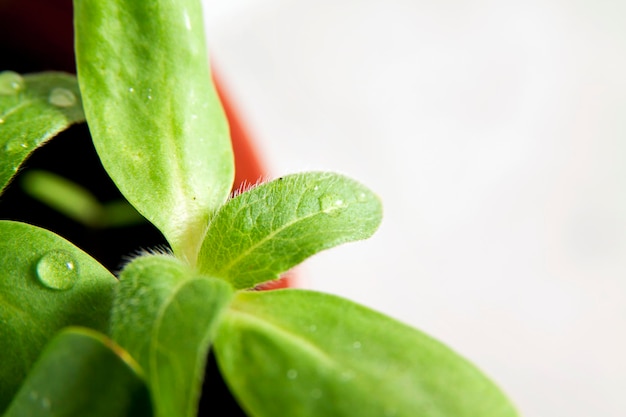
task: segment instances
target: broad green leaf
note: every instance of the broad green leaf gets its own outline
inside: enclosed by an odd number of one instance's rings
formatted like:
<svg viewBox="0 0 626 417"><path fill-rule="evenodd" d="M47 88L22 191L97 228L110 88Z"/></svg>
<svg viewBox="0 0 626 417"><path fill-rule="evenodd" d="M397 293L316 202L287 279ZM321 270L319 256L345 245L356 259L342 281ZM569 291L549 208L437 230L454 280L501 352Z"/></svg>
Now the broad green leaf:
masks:
<svg viewBox="0 0 626 417"><path fill-rule="evenodd" d="M129 355L104 336L96 332L81 328L68 328L51 340L34 366L24 384L3 417L152 417L152 409L150 394L140 374L140 370Z"/></svg>
<svg viewBox="0 0 626 417"><path fill-rule="evenodd" d="M221 322L215 345L217 361L226 381L242 406L254 417L296 416L303 417L323 416L332 417L517 417L515 409L497 387L471 364L442 344L418 331L381 314L336 296L300 290L277 290L268 292L239 292Z"/></svg>
<svg viewBox="0 0 626 417"><path fill-rule="evenodd" d="M74 7L78 76L83 96L85 111L96 149L106 170L129 202L164 234L177 256L194 263L211 214L227 199L234 175L232 150L225 117L210 78L202 21L200 0L170 0L148 1L124 0L99 1L95 0L74 0Z"/></svg>
<svg viewBox="0 0 626 417"><path fill-rule="evenodd" d="M48 140L75 123L85 121L77 82L75 76L57 72L47 72L22 76L12 71L0 72L0 190L4 190L21 165L35 149L41 146Z"/></svg>
<svg viewBox="0 0 626 417"><path fill-rule="evenodd" d="M102 228L126 226L145 222L144 218L129 204L124 199L103 204L87 189L65 178L59 176L51 172L39 170L30 170L21 177L21 184L26 193L68 217L88 227L95 228Z"/></svg>
<svg viewBox="0 0 626 417"><path fill-rule="evenodd" d="M198 264L202 273L230 281L237 288L249 288L257 284L273 279L313 254L346 242L368 238L377 228L382 218L382 208L378 197L365 187L353 180L337 174L312 172L286 176L259 186L239 195L227 202L213 218L202 246Z"/></svg>
<svg viewBox="0 0 626 417"><path fill-rule="evenodd" d="M111 331L113 339L126 349L139 363L146 373L148 383L155 402L156 415L161 417L180 416L195 417L206 359L220 317L224 308L231 301L232 291L231 286L221 280L199 276L190 271L189 267L173 257L162 255L138 257L124 269L121 275L112 315Z"/></svg>
<svg viewBox="0 0 626 417"><path fill-rule="evenodd" d="M104 332L108 329L108 322L116 279L94 259L67 241L52 232L27 224L9 221L0 221L0 300L0 350L2 357L0 364L0 410L4 409L16 391L44 346L61 328L72 325L80 325Z"/></svg>

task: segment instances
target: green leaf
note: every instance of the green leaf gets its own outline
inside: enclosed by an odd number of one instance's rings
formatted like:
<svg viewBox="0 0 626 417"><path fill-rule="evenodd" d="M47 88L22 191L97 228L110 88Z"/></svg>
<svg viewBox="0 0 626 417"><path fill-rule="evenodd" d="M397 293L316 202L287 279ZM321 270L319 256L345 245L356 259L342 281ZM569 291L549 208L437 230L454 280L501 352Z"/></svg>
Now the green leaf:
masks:
<svg viewBox="0 0 626 417"><path fill-rule="evenodd" d="M210 78L202 21L202 12L199 0L167 0L153 1L113 0L109 1L75 0L74 5L78 75L88 122L96 149L106 170L129 202L164 234L177 256L194 264L211 214L227 199L233 181L233 158L226 120Z"/></svg>
<svg viewBox="0 0 626 417"><path fill-rule="evenodd" d="M59 334L49 343L3 417L76 417L80 416L99 417L152 417L152 409L149 392L137 366L129 355L104 336L96 332L80 328L69 328Z"/></svg>
<svg viewBox="0 0 626 417"><path fill-rule="evenodd" d="M139 363L146 372L147 380L155 402L156 415L161 417L180 416L195 416L207 354L224 307L230 302L232 291L231 286L221 280L198 276L179 260L165 255L153 255L137 258L124 269L120 277L120 283L113 310L111 330L113 339L126 349Z"/></svg>
<svg viewBox="0 0 626 417"><path fill-rule="evenodd" d="M0 410L4 409L16 391L44 346L55 333L66 326L79 325L105 332L108 328L108 321L116 279L94 259L64 239L49 231L22 223L0 220L0 300L0 350L2 357L0 364Z"/></svg>
<svg viewBox="0 0 626 417"><path fill-rule="evenodd" d="M36 170L30 170L21 177L22 187L27 194L72 219L88 227L97 228L117 227L138 224L146 220L124 199L103 204L87 189L67 179L48 171Z"/></svg>
<svg viewBox="0 0 626 417"><path fill-rule="evenodd" d="M226 381L244 408L254 417L294 416L363 417L510 417L517 416L515 409L497 387L473 366L444 345L416 330L374 311L335 296L300 290L278 290L267 292L240 292L222 320L215 344L217 361Z"/></svg>
<svg viewBox="0 0 626 417"><path fill-rule="evenodd" d="M21 165L35 149L41 146L48 140L75 123L85 121L77 82L75 76L57 72L47 72L22 76L12 71L0 71L0 190L4 190Z"/></svg>
<svg viewBox="0 0 626 417"><path fill-rule="evenodd" d="M278 278L279 274L286 271L319 251L333 247L342 243L366 238L372 235L380 223L382 215L382 207L378 197L365 187L353 180L337 174L312 172L286 176L252 189L229 200L213 218L201 249L198 265L202 273L230 281L237 288L249 288L259 283Z"/></svg>

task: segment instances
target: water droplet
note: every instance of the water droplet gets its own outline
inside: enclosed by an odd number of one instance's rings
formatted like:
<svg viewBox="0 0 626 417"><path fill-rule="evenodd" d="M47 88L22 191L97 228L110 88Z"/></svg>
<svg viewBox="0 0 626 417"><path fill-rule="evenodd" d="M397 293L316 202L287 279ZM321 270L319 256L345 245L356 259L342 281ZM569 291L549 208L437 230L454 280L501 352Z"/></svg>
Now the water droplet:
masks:
<svg viewBox="0 0 626 417"><path fill-rule="evenodd" d="M66 290L72 288L78 278L78 268L75 259L67 252L60 250L53 250L43 255L36 264L36 274L41 284L51 289L60 290Z"/></svg>
<svg viewBox="0 0 626 417"><path fill-rule="evenodd" d="M185 26L187 29L187 30L191 31L192 29L190 17L187 11L185 9L184 14Z"/></svg>
<svg viewBox="0 0 626 417"><path fill-rule="evenodd" d="M251 213L247 213L247 215L243 217L241 227L243 232L248 232L252 230L254 228L255 224L254 220L250 214Z"/></svg>
<svg viewBox="0 0 626 417"><path fill-rule="evenodd" d="M317 186L314 186L313 190L316 191L320 190L319 189L319 186L315 185Z"/></svg>
<svg viewBox="0 0 626 417"><path fill-rule="evenodd" d="M360 349L362 345L361 346L361 342L357 341L355 341L352 346L353 346L354 349Z"/></svg>
<svg viewBox="0 0 626 417"><path fill-rule="evenodd" d="M397 414L397 410L394 408L387 408L385 411L385 417L395 417Z"/></svg>
<svg viewBox="0 0 626 417"><path fill-rule="evenodd" d="M147 96L148 100L152 100L152 96L150 95Z"/></svg>
<svg viewBox="0 0 626 417"><path fill-rule="evenodd" d="M341 209L345 208L345 202L341 199L333 195L327 194L320 197L319 201L320 205L320 209L326 214L333 215L338 215Z"/></svg>
<svg viewBox="0 0 626 417"><path fill-rule="evenodd" d="M315 399L318 399L322 397L322 391L319 389L313 389L311 392L311 397Z"/></svg>
<svg viewBox="0 0 626 417"><path fill-rule="evenodd" d="M128 91L131 93L134 93L135 89L133 87L129 87Z"/></svg>
<svg viewBox="0 0 626 417"><path fill-rule="evenodd" d="M362 192L358 194L357 199L358 202L365 202L367 199L367 195L363 192Z"/></svg>
<svg viewBox="0 0 626 417"><path fill-rule="evenodd" d="M51 90L48 99L49 103L58 107L70 107L76 104L76 97L73 92L65 88L55 88Z"/></svg>
<svg viewBox="0 0 626 417"><path fill-rule="evenodd" d="M5 95L14 95L18 93L24 89L25 85L22 76L15 72L11 71L4 71L0 73L0 94Z"/></svg>
<svg viewBox="0 0 626 417"><path fill-rule="evenodd" d="M298 374L297 370L293 369L289 369L287 372L287 378L291 380L293 380L297 378Z"/></svg>
<svg viewBox="0 0 626 417"><path fill-rule="evenodd" d="M20 140L11 140L5 144L5 151L10 152L8 153L13 153L24 150L24 149L28 149L29 146L28 143L24 142Z"/></svg>
<svg viewBox="0 0 626 417"><path fill-rule="evenodd" d="M342 372L340 378L342 382L347 382L355 378L355 374L354 372L349 370L349 371Z"/></svg>

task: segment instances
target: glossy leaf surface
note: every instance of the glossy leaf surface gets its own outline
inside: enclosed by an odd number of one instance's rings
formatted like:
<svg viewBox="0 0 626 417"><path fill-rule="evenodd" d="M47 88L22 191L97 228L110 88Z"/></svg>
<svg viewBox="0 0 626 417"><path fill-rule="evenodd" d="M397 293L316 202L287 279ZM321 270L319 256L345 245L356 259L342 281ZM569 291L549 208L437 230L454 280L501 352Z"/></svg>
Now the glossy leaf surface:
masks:
<svg viewBox="0 0 626 417"><path fill-rule="evenodd" d="M91 0L74 0L74 6L78 75L83 95L85 111L96 149L106 170L129 202L163 233L178 256L194 264L210 215L228 198L234 175L232 150L226 122L210 77L202 21L202 11L198 0L172 0L150 1L120 0L101 1Z"/></svg>
<svg viewBox="0 0 626 417"><path fill-rule="evenodd" d="M277 278L282 273L319 251L347 242L366 238L372 235L380 223L382 215L382 207L379 199L367 188L353 180L337 174L312 172L286 176L258 186L229 200L213 218L202 247L198 263L202 273L228 280L237 288L248 288L260 283Z"/></svg>
<svg viewBox="0 0 626 417"><path fill-rule="evenodd" d="M50 341L6 413L4 417L74 417L82 416L97 417L152 417L152 410L149 392L141 376L138 367L126 353L103 335L86 329L71 328L65 330Z"/></svg>
<svg viewBox="0 0 626 417"><path fill-rule="evenodd" d="M137 360L144 370L155 402L156 415L161 417L178 416L195 416L207 354L215 333L217 323L225 306L231 301L232 287L223 281L195 275L181 262L164 254L137 258L125 268L120 277L120 283L113 310L111 329L113 339L123 347Z"/></svg>
<svg viewBox="0 0 626 417"><path fill-rule="evenodd" d="M79 325L105 332L108 328L108 323L114 288L117 284L116 278L91 257L67 241L52 232L23 223L0 220L0 300L0 350L2 357L0 364L0 410L4 409L49 339L62 328L72 325Z"/></svg>
<svg viewBox="0 0 626 417"><path fill-rule="evenodd" d="M218 363L227 382L243 407L254 417L295 416L370 417L513 417L518 414L499 389L472 365L442 344L418 331L376 312L336 296L300 290L279 290L266 292L242 292L237 295L221 324L215 346Z"/></svg>
<svg viewBox="0 0 626 417"><path fill-rule="evenodd" d="M68 128L71 124L84 121L84 116L76 77L65 73L47 72L22 76L10 71L0 72L0 190L4 190L21 165L33 151L60 132Z"/></svg>

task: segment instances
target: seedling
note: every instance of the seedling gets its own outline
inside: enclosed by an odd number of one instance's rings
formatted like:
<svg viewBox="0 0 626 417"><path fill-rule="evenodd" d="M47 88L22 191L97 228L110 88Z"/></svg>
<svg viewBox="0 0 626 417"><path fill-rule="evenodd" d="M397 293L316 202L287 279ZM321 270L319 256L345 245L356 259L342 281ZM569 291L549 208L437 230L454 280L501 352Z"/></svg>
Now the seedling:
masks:
<svg viewBox="0 0 626 417"><path fill-rule="evenodd" d="M55 73L20 75L10 71L0 72L0 187L4 190L32 151L70 125L86 120L103 166L130 204L163 233L171 249L144 253L128 263L117 278L89 255L53 232L20 222L0 221L0 411L6 416L195 416L207 354L212 349L222 374L237 401L250 416L501 417L516 416L516 411L497 387L476 368L442 344L416 330L372 310L336 296L304 290L253 291L256 285L275 279L311 255L342 243L370 237L381 221L382 209L376 194L354 180L333 173L311 172L284 176L230 197L234 168L228 128L210 78L199 1L74 0L77 76ZM57 181L59 193L67 192L66 212L85 213L76 206L104 210ZM96 222L104 215L84 218Z"/></svg>

